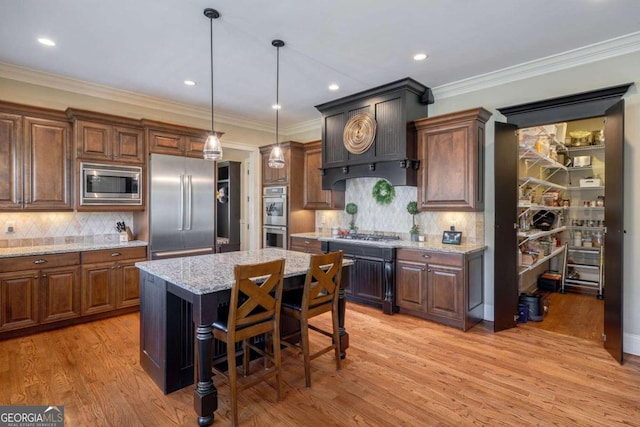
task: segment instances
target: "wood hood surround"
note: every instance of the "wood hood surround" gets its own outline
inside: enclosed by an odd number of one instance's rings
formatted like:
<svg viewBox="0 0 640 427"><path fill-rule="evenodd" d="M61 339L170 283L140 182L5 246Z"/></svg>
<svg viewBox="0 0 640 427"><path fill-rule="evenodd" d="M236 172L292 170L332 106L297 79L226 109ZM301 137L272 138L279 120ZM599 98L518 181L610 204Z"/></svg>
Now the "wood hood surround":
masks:
<svg viewBox="0 0 640 427"><path fill-rule="evenodd" d="M346 179L365 177L378 177L388 179L393 185L408 186L416 186L419 162L417 158L415 120L428 116L428 105L434 102L431 89L410 78L406 78L316 106L322 114L322 189L344 191ZM364 153L354 154L345 149L343 136L345 127L349 119L360 113L368 113L375 118L377 128L373 144Z"/></svg>

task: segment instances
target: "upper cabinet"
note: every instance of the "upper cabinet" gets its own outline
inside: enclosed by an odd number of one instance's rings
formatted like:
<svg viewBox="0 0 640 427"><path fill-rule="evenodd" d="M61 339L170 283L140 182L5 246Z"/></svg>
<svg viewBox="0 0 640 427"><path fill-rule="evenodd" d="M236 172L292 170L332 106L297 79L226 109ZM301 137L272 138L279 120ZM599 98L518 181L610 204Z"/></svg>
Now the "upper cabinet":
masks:
<svg viewBox="0 0 640 427"><path fill-rule="evenodd" d="M147 132L147 139L150 153L164 154L199 158L203 158L203 150L209 131L191 128L147 120L142 120L143 124ZM217 132L218 138L222 137L223 133Z"/></svg>
<svg viewBox="0 0 640 427"><path fill-rule="evenodd" d="M262 156L262 178L263 186L282 185L288 185L293 177L298 177L302 178L304 165L303 161L304 153L304 144L292 141L279 143L285 160L285 166L282 168L269 168L268 161L273 145L260 147L260 151ZM300 200L302 200L302 184L293 186L300 189Z"/></svg>
<svg viewBox="0 0 640 427"><path fill-rule="evenodd" d="M140 121L98 113L71 109L67 109L67 115L73 121L75 147L77 158L82 160L103 161L110 162L143 164L145 151L144 142L144 134Z"/></svg>
<svg viewBox="0 0 640 427"><path fill-rule="evenodd" d="M281 168L272 168L268 166L268 162L272 146L264 147L261 148L262 162L262 176L263 186L276 185L286 185L289 181L288 171L290 163L289 148L284 146L281 143L281 147L285 161L285 167Z"/></svg>
<svg viewBox="0 0 640 427"><path fill-rule="evenodd" d="M484 211L484 174L485 152L485 123L492 114L482 107L418 120L414 121L418 132L418 155L420 162L418 173L418 203L421 210L474 211Z"/></svg>
<svg viewBox="0 0 640 427"><path fill-rule="evenodd" d="M322 151L321 140L304 144L304 181L305 185L304 198L304 209L342 209L345 205L345 191L331 191L322 189Z"/></svg>
<svg viewBox="0 0 640 427"><path fill-rule="evenodd" d="M58 210L72 210L72 157L70 139L70 125L63 114L48 110L3 103L0 108L0 210L8 211L23 210L45 211Z"/></svg>

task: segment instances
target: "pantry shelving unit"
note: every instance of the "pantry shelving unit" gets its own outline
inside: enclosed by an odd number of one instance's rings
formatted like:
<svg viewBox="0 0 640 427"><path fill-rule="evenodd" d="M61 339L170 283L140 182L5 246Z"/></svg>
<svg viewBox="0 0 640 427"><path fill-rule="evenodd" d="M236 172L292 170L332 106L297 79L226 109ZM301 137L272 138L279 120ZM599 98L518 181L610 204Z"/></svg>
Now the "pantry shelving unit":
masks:
<svg viewBox="0 0 640 427"><path fill-rule="evenodd" d="M567 195L570 205L567 212L566 222L570 241L567 251L567 260L561 288L562 293L566 292L568 288L575 288L595 292L598 299L604 299L604 248L601 243L605 232L604 201L605 185L589 186L580 185L580 181L595 176L604 177L605 159L604 160L605 145L601 143L596 145L589 145L578 147L567 147L567 152L570 158L587 155L590 157L588 165L567 168L568 176ZM581 246L577 245L581 240Z"/></svg>
<svg viewBox="0 0 640 427"><path fill-rule="evenodd" d="M567 269L561 289L561 293L566 293L566 286L569 286L591 290L596 290L598 299L603 299L604 259L604 247L579 247L571 246L566 249L568 250L566 267ZM579 273L576 277L574 273Z"/></svg>
<svg viewBox="0 0 640 427"><path fill-rule="evenodd" d="M566 259L566 245L553 245L551 237L564 232L568 229L559 218L564 218L566 208L559 206L552 206L542 203L541 195L551 190L561 193L567 190L567 186L561 183L566 182L567 167L557 161L546 153L550 146L556 146L550 151L565 150L564 145L555 139L554 135L547 132L544 127L523 130L529 134L521 135L519 149L519 171L518 188L520 196L518 204L518 251L529 256L527 263L519 262L518 271L520 279L519 292L527 291L530 286L523 278L530 272L537 271L551 259L562 256L563 264ZM548 230L532 228L530 221L534 214L541 211L553 212L557 218ZM541 148L537 140L542 137L550 145Z"/></svg>

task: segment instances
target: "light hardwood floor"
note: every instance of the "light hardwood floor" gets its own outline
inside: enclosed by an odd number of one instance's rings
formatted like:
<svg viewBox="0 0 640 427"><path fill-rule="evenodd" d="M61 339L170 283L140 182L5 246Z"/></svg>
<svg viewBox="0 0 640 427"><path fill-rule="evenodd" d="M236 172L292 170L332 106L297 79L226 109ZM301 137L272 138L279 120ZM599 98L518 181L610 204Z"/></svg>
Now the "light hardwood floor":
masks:
<svg viewBox="0 0 640 427"><path fill-rule="evenodd" d="M569 293L563 294L551 292L548 295L550 302L548 313L541 322L527 322L528 326L558 333L570 336L588 339L601 344L603 342L604 322L604 300L598 300L595 295L591 294Z"/></svg>
<svg viewBox="0 0 640 427"><path fill-rule="evenodd" d="M534 425L588 426L640 425L640 357L628 356L624 365L619 366L601 346L589 340L571 337L530 327L520 327L494 334L490 324L480 324L466 333L404 315L387 316L371 308L348 304L347 323L351 345L341 371L336 371L331 355L312 361L313 388L305 389L302 359L287 351L283 364L285 385L282 403L276 403L275 391L271 384L261 384L239 395L240 424L250 426L446 426L491 425L525 426ZM137 313L0 342L0 404L37 405L64 405L66 426L160 426L195 425L191 386L165 397L142 370L138 362L139 320ZM213 426L229 426L228 387L216 379L219 391L219 407ZM312 336L313 343L323 338Z"/></svg>

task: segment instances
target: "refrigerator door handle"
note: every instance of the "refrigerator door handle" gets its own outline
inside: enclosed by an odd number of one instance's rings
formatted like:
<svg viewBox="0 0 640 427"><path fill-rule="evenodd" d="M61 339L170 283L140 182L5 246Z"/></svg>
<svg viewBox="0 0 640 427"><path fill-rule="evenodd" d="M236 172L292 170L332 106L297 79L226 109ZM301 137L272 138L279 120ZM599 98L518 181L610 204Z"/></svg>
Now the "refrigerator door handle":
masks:
<svg viewBox="0 0 640 427"><path fill-rule="evenodd" d="M183 230L184 218L184 197L185 199L184 192L184 175L180 175L180 210L179 221L178 230L181 231Z"/></svg>
<svg viewBox="0 0 640 427"><path fill-rule="evenodd" d="M187 186L187 202L186 217L186 221L185 230L191 230L192 226L192 175L188 175L187 178L188 181Z"/></svg>

